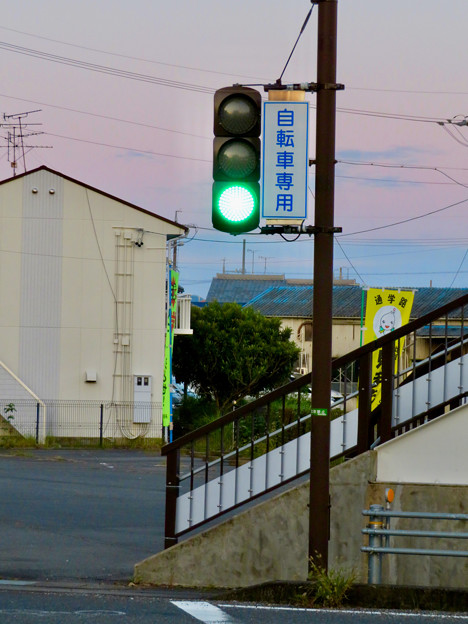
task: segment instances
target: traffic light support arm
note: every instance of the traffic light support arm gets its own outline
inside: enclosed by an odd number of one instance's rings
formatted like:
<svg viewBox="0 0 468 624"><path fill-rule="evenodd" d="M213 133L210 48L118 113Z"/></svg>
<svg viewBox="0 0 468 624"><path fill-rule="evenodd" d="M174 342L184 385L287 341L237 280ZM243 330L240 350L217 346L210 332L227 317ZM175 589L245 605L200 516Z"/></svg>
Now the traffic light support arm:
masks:
<svg viewBox="0 0 468 624"><path fill-rule="evenodd" d="M313 226L309 225L304 227L300 226L283 225L270 225L259 228L261 229L261 234L271 235L276 234L306 234L310 236L321 233L334 235L333 234L342 232L342 227L327 227Z"/></svg>
<svg viewBox="0 0 468 624"><path fill-rule="evenodd" d="M316 92L322 90L332 90L336 91L345 89L345 85L340 83L316 83L312 82L300 83L296 83L284 85L279 81L275 83L271 83L263 86L265 92L277 90L297 91Z"/></svg>

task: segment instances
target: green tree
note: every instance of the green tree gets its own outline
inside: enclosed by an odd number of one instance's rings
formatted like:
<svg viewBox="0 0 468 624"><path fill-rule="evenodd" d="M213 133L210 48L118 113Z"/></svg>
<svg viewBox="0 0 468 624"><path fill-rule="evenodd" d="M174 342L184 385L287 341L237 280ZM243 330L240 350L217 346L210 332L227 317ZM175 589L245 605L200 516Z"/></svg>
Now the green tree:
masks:
<svg viewBox="0 0 468 624"><path fill-rule="evenodd" d="M225 411L233 402L247 395L255 396L262 391L271 389L286 381L298 357L299 350L290 339L291 333L290 328L281 328L281 323L279 319L265 317L251 308L242 308L239 304L213 302L202 308L192 307L192 320L193 336L177 336L174 343L173 362L173 372L177 381L192 385L201 396L213 399L221 412Z"/></svg>

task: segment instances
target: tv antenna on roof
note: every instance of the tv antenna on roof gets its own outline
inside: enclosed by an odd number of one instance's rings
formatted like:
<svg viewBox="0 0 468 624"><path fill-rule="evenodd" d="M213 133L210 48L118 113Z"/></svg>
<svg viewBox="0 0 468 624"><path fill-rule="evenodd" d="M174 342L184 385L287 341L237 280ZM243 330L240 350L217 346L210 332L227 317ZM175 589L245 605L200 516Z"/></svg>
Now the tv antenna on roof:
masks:
<svg viewBox="0 0 468 624"><path fill-rule="evenodd" d="M29 126L39 126L43 124L39 123L24 123L23 120L27 118L29 114L41 112L41 109L9 115L3 113L3 119L5 123L0 123L0 127L6 129L6 135L3 136L7 143L7 148L8 160L11 164L13 171L13 176L16 176L16 172L18 165L18 156L23 159L24 172L27 172L25 155L32 149L39 148L52 148L52 146L34 145L25 144L25 140L32 136L43 134L43 132L33 131L28 131Z"/></svg>

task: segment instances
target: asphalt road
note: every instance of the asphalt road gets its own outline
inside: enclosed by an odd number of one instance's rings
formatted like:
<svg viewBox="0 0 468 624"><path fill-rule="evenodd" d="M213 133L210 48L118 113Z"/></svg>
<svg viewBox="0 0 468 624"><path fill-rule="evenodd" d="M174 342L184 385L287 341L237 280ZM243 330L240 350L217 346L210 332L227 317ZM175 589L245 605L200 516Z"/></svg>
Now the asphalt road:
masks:
<svg viewBox="0 0 468 624"><path fill-rule="evenodd" d="M404 624L468 624L468 615L453 614L356 609L331 610L327 609L305 609L283 606L233 603L209 595L197 596L193 593L181 591L134 591L127 589L115 590L103 588L76 589L33 587L15 589L0 586L0 620L2 624L36 624L40 622L52 624L193 624L201 622L205 624L290 624Z"/></svg>
<svg viewBox="0 0 468 624"><path fill-rule="evenodd" d="M329 611L231 603L217 599L215 594L198 591L133 588L129 585L135 562L163 549L165 478L165 460L156 453L129 451L40 450L17 453L0 452L0 624L30 624L40 622L51 624L121 624L190 624L198 621L207 624L297 624L398 624L409 620L423 624L468 624L468 615L461 615L355 610Z"/></svg>
<svg viewBox="0 0 468 624"><path fill-rule="evenodd" d="M165 459L156 453L121 450L59 450L24 451L15 455L5 452L0 452L0 579L68 580L131 580L135 562L163 549L165 478Z"/></svg>

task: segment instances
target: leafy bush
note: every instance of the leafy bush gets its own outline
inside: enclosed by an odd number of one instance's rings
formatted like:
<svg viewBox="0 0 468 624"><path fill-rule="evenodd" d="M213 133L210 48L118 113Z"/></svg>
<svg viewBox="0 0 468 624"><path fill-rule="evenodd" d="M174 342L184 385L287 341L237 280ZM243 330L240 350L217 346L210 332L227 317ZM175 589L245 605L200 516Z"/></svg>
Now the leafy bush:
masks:
<svg viewBox="0 0 468 624"><path fill-rule="evenodd" d="M205 398L187 396L180 404L173 408L173 428L174 439L178 438L185 434L195 430L207 423L217 419L220 415L215 403Z"/></svg>

